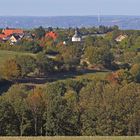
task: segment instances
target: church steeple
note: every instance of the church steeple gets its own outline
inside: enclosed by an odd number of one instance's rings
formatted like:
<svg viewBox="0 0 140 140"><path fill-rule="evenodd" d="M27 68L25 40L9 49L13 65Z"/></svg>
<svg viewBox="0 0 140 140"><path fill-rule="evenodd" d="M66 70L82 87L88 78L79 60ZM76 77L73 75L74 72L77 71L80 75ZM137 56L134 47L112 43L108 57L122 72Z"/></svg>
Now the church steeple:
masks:
<svg viewBox="0 0 140 140"><path fill-rule="evenodd" d="M75 30L75 33L73 37L72 38L72 42L81 42L81 35L77 27Z"/></svg>

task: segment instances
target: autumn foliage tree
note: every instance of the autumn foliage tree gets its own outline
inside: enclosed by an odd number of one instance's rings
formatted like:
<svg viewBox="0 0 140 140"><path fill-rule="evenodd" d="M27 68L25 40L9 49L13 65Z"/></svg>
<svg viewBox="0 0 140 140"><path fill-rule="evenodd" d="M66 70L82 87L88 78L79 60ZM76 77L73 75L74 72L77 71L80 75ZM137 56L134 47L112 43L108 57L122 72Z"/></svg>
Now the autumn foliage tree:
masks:
<svg viewBox="0 0 140 140"><path fill-rule="evenodd" d="M43 116L45 109L44 111L45 107L45 101L43 97L43 92L41 88L37 88L33 89L32 93L28 95L27 99L26 99L28 107L32 115L31 115L33 119L34 133L35 136L39 135L43 135L44 131L43 133L43 122L44 124Z"/></svg>
<svg viewBox="0 0 140 140"><path fill-rule="evenodd" d="M134 78L136 82L140 82L140 64L134 64L130 70L130 72Z"/></svg>
<svg viewBox="0 0 140 140"><path fill-rule="evenodd" d="M21 72L20 68L15 59L10 59L6 60L1 66L1 68L0 72L3 78L7 80L13 80L19 78L20 74L21 76Z"/></svg>

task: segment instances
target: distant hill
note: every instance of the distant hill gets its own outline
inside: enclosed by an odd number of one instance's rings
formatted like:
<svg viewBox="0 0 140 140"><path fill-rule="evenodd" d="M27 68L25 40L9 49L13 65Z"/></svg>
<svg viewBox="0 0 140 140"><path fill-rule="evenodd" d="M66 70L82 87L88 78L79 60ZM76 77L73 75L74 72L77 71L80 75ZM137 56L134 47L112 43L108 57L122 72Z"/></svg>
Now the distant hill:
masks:
<svg viewBox="0 0 140 140"><path fill-rule="evenodd" d="M4 17L0 17L0 28L10 27L19 28L33 28L41 26L46 27L65 27L63 28L70 27L86 27L103 25L108 26L118 25L121 29L140 29L140 16L102 16L100 17L100 21L98 20L98 16L69 16L45 17L11 17L5 16L7 17L2 16Z"/></svg>

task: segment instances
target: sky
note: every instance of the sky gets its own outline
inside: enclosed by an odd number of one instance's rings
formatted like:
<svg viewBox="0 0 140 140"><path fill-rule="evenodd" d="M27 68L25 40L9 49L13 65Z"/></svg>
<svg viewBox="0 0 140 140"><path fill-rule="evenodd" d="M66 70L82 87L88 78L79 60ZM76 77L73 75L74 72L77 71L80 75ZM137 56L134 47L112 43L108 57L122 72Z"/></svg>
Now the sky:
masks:
<svg viewBox="0 0 140 140"><path fill-rule="evenodd" d="M0 0L0 16L76 16L81 15L79 16L90 15L99 15L97 14L104 15L140 15L140 0Z"/></svg>

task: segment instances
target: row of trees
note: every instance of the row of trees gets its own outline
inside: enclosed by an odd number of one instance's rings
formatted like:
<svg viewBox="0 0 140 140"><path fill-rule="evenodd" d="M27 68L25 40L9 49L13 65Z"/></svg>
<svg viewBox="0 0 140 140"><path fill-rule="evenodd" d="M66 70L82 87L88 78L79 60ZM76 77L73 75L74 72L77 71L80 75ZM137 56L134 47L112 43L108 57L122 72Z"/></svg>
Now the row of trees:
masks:
<svg viewBox="0 0 140 140"><path fill-rule="evenodd" d="M14 58L5 60L1 65L0 73L1 77L1 78L12 81L18 79L22 78L26 78L26 77L31 75L35 76L43 74L47 74L54 71L54 67L53 60L49 59L45 54L41 53L36 56L24 55L19 55Z"/></svg>
<svg viewBox="0 0 140 140"><path fill-rule="evenodd" d="M0 97L0 135L3 136L7 135L14 136L12 135L23 136L30 136L34 135L39 136L44 135L48 136L63 135L73 135L77 136L82 135L118 135L140 135L140 85L135 83L131 83L122 85L116 84L110 84L106 81L90 81L86 80L78 81L71 80L69 81L61 82L57 82L48 84L43 88L39 88L39 87L31 89L27 86L25 86L18 84L11 87L5 94Z"/></svg>

